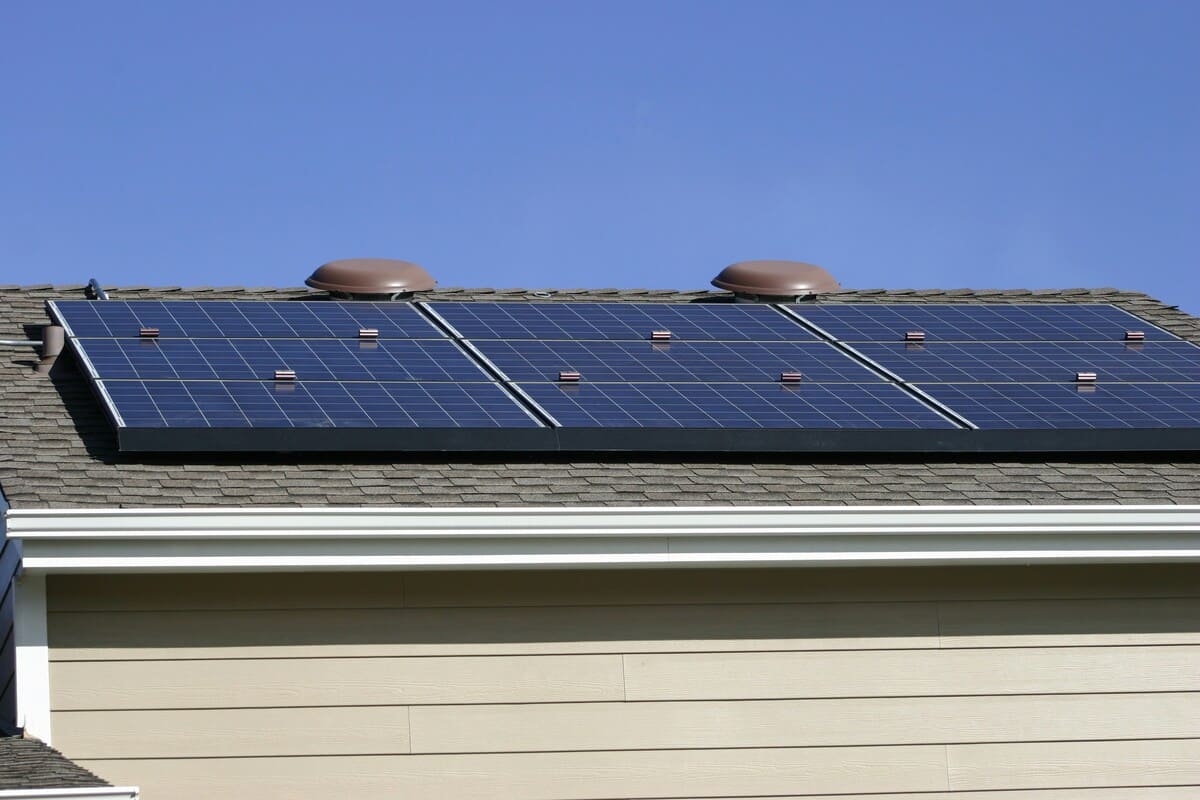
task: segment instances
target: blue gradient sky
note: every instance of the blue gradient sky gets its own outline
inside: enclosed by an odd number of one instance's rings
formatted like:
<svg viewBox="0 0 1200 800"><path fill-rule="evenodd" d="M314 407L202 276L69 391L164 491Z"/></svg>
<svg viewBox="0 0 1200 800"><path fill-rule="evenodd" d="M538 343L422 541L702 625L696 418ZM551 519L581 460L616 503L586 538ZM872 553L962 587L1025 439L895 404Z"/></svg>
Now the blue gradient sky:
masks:
<svg viewBox="0 0 1200 800"><path fill-rule="evenodd" d="M106 284L298 285L323 260L356 256L404 257L427 266L444 285L700 288L726 263L749 258L791 258L825 265L849 287L1053 287L1114 285L1141 290L1200 313L1200 2L1180 2L666 2L540 3L82 2L9 0L0 12L0 186L0 283L79 282L96 275Z"/></svg>

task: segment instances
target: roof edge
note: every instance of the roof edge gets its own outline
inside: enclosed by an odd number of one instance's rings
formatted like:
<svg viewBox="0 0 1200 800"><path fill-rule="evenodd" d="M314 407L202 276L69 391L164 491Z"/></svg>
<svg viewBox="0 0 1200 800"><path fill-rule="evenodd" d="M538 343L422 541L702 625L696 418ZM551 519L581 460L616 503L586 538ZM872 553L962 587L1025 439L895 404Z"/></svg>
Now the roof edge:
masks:
<svg viewBox="0 0 1200 800"><path fill-rule="evenodd" d="M35 573L86 572L90 573L327 570L497 569L648 567L808 566L974 564L1200 562L1200 505L1154 506L1094 506L615 507L442 509L406 508L37 510L8 512L8 535L23 542L25 571Z"/></svg>

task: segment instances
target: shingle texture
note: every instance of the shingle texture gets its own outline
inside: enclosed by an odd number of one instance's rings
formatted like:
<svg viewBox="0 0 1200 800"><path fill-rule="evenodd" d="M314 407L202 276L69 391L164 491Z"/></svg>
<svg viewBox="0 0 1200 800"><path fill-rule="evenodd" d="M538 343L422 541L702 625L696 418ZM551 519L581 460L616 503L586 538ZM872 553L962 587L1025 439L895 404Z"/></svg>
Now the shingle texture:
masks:
<svg viewBox="0 0 1200 800"><path fill-rule="evenodd" d="M9 737L0 736L0 790L21 789L36 789L109 786L110 784L66 758L56 750L40 741L13 736Z"/></svg>
<svg viewBox="0 0 1200 800"><path fill-rule="evenodd" d="M492 457L404 457L394 460L381 455L216 457L189 453L170 457L117 453L114 432L68 354L47 374L38 374L34 350L0 350L0 486L13 507L281 506L372 505L598 505L807 504L1190 503L1200 501L1200 458L1195 454L1040 459L887 458L784 456L544 458ZM842 292L825 297L826 302L960 302L977 303L1100 302L1116 304L1193 341L1200 342L1200 320L1142 294L1111 289L1073 290L888 290ZM85 297L83 287L0 287L0 338L22 338L46 322L45 300ZM301 289L193 289L132 287L109 292L111 299L318 299L324 296ZM714 293L603 289L555 291L553 299L580 301L692 301ZM426 294L426 299L522 301L534 296L527 290L440 290Z"/></svg>

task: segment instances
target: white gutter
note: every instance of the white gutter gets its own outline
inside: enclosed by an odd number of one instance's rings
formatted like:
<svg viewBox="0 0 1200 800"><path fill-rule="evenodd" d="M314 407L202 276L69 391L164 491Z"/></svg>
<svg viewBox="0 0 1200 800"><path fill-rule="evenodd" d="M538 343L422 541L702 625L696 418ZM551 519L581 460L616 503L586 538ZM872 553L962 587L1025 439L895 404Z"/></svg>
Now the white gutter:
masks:
<svg viewBox="0 0 1200 800"><path fill-rule="evenodd" d="M127 800L138 800L140 790L136 787L120 787L98 786L96 787L0 790L0 800L48 800L52 798L70 798L74 800L96 800L100 798Z"/></svg>
<svg viewBox="0 0 1200 800"><path fill-rule="evenodd" d="M23 542L25 572L170 572L216 570L541 568L897 565L1015 563L1200 562L1200 506L1152 506L920 506L463 508L280 508L258 509L8 510L8 535Z"/></svg>

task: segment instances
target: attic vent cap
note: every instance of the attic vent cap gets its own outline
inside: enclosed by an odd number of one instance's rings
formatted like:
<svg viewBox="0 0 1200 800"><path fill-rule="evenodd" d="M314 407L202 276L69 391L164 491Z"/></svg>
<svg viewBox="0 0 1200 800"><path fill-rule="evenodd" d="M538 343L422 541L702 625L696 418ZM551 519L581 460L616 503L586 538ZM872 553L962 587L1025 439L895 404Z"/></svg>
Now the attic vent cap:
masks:
<svg viewBox="0 0 1200 800"><path fill-rule="evenodd" d="M713 286L733 292L740 298L754 300L772 300L783 298L807 297L840 289L840 284L828 271L816 265L793 261L773 260L755 260L740 262L727 266L712 281Z"/></svg>
<svg viewBox="0 0 1200 800"><path fill-rule="evenodd" d="M332 261L318 267L305 282L308 286L329 292L335 296L350 299L395 299L417 292L432 289L437 282L425 269L414 263L398 260L374 258L361 258Z"/></svg>

